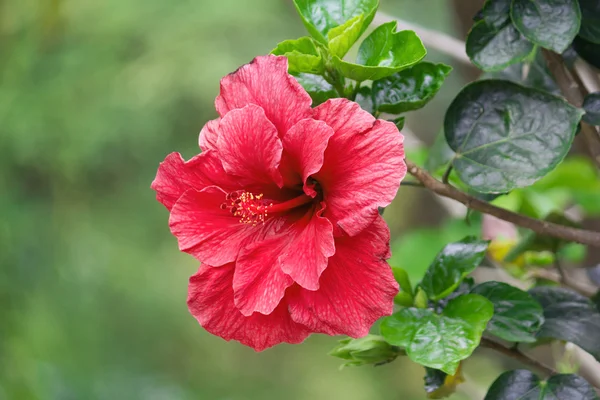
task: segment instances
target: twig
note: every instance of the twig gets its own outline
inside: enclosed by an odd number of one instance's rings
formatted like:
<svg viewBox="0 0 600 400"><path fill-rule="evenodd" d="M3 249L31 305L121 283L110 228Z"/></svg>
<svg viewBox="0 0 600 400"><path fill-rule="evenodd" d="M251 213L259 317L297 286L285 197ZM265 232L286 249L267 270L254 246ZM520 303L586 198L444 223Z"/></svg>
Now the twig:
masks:
<svg viewBox="0 0 600 400"><path fill-rule="evenodd" d="M483 337L480 342L480 346L494 350L518 361L530 367L537 369L541 371L547 375L554 375L558 373L555 369L551 368L532 358L523 353L516 348L508 348L490 339Z"/></svg>
<svg viewBox="0 0 600 400"><path fill-rule="evenodd" d="M444 173L442 177L442 183L447 184L449 183L450 174L451 174L453 167L452 163L450 163Z"/></svg>
<svg viewBox="0 0 600 400"><path fill-rule="evenodd" d="M561 225L536 219L501 208L480 200L463 192L462 192L450 185L445 184L439 181L410 161L406 160L408 172L423 184L428 189L441 196L453 199L472 209L489 214L514 224L531 230L537 233L592 246L600 247L600 232L589 231L585 230Z"/></svg>
<svg viewBox="0 0 600 400"><path fill-rule="evenodd" d="M401 186L419 187L423 188L424 186L421 182L409 181L402 181Z"/></svg>
<svg viewBox="0 0 600 400"><path fill-rule="evenodd" d="M575 79L571 76L564 63L561 56L547 49L543 49L542 52L550 71L558 85L562 93L568 102L577 107L581 107L584 99L585 87L580 87L577 83ZM589 152L596 164L600 167L600 137L595 128L584 122L581 122L581 133L586 143Z"/></svg>
<svg viewBox="0 0 600 400"><path fill-rule="evenodd" d="M555 251L554 256L554 264L555 268L560 276L560 283L565 285L567 281L567 277L565 272L562 267L558 254Z"/></svg>

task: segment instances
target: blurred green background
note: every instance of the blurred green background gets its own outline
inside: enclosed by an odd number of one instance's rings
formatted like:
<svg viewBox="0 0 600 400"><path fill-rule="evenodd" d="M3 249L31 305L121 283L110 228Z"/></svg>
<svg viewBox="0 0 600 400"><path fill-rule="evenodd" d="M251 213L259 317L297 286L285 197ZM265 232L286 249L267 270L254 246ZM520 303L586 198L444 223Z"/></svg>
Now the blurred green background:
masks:
<svg viewBox="0 0 600 400"><path fill-rule="evenodd" d="M0 379L0 399L207 399L212 400L267 399L423 399L421 368L403 359L380 368L337 369L341 361L325 355L338 339L315 335L299 346L282 345L261 353L207 334L189 314L185 303L188 279L198 265L191 256L180 254L167 226L168 212L158 203L149 187L159 162L171 151L181 151L187 159L197 152L197 134L204 123L215 116L213 104L220 78L260 54L266 54L280 41L305 34L290 1L286 0L0 0ZM447 3L436 0L382 0L383 11L439 30L452 31L453 17ZM440 127L443 110L463 82L456 73L435 101L410 120L414 131L429 141ZM435 224L436 211L430 208L421 219L411 209L414 189L402 188L394 206L386 214L396 240L415 225ZM435 253L447 239L458 239L465 229L452 230L447 238L433 228L414 239ZM494 379L494 372L481 376L483 390ZM396 255L394 260L411 270L413 262ZM395 255L408 253L415 243L404 243ZM478 372L483 360L466 369ZM442 56L431 53L429 59L444 60ZM423 256L414 265L430 262Z"/></svg>

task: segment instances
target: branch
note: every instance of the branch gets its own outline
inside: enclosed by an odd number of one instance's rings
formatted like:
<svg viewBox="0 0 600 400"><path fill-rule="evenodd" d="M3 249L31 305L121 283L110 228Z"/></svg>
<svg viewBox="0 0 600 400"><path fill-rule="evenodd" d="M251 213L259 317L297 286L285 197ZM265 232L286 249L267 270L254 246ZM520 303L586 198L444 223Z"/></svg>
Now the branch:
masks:
<svg viewBox="0 0 600 400"><path fill-rule="evenodd" d="M586 88L576 82L579 78L576 79L570 74L563 61L561 56L547 49L543 49L542 52L550 71L567 101L571 104L577 107L581 107L586 92ZM582 121L581 124L581 132L586 143L588 150L596 164L600 168L600 137L597 130L592 126Z"/></svg>
<svg viewBox="0 0 600 400"><path fill-rule="evenodd" d="M480 200L434 178L428 173L409 160L405 160L408 168L408 172L412 175L426 187L438 195L456 200L469 208L491 215L514 224L531 230L539 234L555 237L568 241L575 242L592 246L600 247L600 232L589 231L570 227L536 219L501 208Z"/></svg>
<svg viewBox="0 0 600 400"><path fill-rule="evenodd" d="M536 360L531 358L517 349L518 348L508 348L490 339L484 337L481 339L480 346L482 347L491 349L503 354L520 362L523 364L541 371L547 375L554 375L558 373L555 369L547 366Z"/></svg>

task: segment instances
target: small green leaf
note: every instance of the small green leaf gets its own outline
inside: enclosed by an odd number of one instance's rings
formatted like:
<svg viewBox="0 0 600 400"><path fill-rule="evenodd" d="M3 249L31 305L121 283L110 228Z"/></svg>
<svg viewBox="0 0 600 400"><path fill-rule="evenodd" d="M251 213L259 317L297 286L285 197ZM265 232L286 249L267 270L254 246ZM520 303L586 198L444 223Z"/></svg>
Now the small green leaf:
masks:
<svg viewBox="0 0 600 400"><path fill-rule="evenodd" d="M313 101L312 106L314 107L326 101L331 98L334 98L339 96L335 89L322 77L317 75L302 73L294 75L294 77L310 95Z"/></svg>
<svg viewBox="0 0 600 400"><path fill-rule="evenodd" d="M408 274L404 269L397 267L392 267L393 274L400 287L402 291L406 292L412 296L414 295L413 289Z"/></svg>
<svg viewBox="0 0 600 400"><path fill-rule="evenodd" d="M400 354L400 350L391 345L380 336L371 334L358 339L353 339L349 338L340 340L338 345L329 352L329 355L349 361L342 366L358 366L371 364L376 365L391 362Z"/></svg>
<svg viewBox="0 0 600 400"><path fill-rule="evenodd" d="M580 26L581 14L577 0L512 0L511 17L516 28L528 39L534 43L558 53L565 51L578 33Z"/></svg>
<svg viewBox="0 0 600 400"><path fill-rule="evenodd" d="M538 339L554 339L567 341L575 344L583 349L600 361L600 342L597 338L600 331L600 312L588 298L570 290L558 287L541 286L529 290L530 294L543 306L545 322L536 335Z"/></svg>
<svg viewBox="0 0 600 400"><path fill-rule="evenodd" d="M363 19L358 30L358 35L355 40L364 32L372 20L379 5L379 0L356 0L350 1L328 0L293 0L296 8L305 26L310 34L316 39L324 44L328 44L328 35L332 29L344 25L349 21L359 16L363 15ZM349 42L350 38L356 36L355 27L346 26L342 31L346 32L335 31L330 39ZM333 46L339 50L348 44L342 45L338 43ZM352 44L347 47L350 48Z"/></svg>
<svg viewBox="0 0 600 400"><path fill-rule="evenodd" d="M443 399L455 393L457 386L465 381L461 369L460 365L459 367L454 375L449 375L442 371L431 368L425 368L426 372L424 379L424 388L427 394L427 398L432 399Z"/></svg>
<svg viewBox="0 0 600 400"><path fill-rule="evenodd" d="M479 294L491 301L494 306L494 315L488 324L487 331L491 334L505 340L512 342L536 342L535 334L540 328L543 322L543 310L540 304L528 293L505 283L490 281L475 286L471 291L471 293Z"/></svg>
<svg viewBox="0 0 600 400"><path fill-rule="evenodd" d="M426 105L435 95L441 87L445 79L453 68L444 64L435 64L427 62L421 62L409 68L383 79L373 82L373 95L377 110L383 112L398 114L408 111L419 109Z"/></svg>
<svg viewBox="0 0 600 400"><path fill-rule="evenodd" d="M515 370L502 373L491 386L484 400L597 400L598 398L592 386L580 376L573 374L560 374L551 376L546 382L541 381L535 374L528 370Z"/></svg>
<svg viewBox="0 0 600 400"><path fill-rule="evenodd" d="M489 243L488 241L478 240L474 237L467 237L460 241L446 245L436 257L428 269L420 284L423 289L431 300L439 300L451 294L460 284L465 277L479 266L484 257Z"/></svg>
<svg viewBox="0 0 600 400"><path fill-rule="evenodd" d="M277 46L270 54L281 55L288 57L288 70L291 74L304 73L308 73L320 75L324 72L324 63L320 53L312 38L308 37L304 37L294 40L287 40L280 43Z"/></svg>
<svg viewBox="0 0 600 400"><path fill-rule="evenodd" d="M459 365L460 361L470 356L479 344L481 336L493 314L493 306L488 300L479 295L469 294L454 298L440 315L428 309L406 308L383 320L380 327L382 336L391 344L405 348L408 356L414 361L424 366L441 370L450 375L454 375Z"/></svg>
<svg viewBox="0 0 600 400"><path fill-rule="evenodd" d="M596 0L579 0L579 4L581 8L582 19L581 24L581 28L579 32L579 36L592 43L600 44L600 3Z"/></svg>
<svg viewBox="0 0 600 400"><path fill-rule="evenodd" d="M359 48L356 63L347 62L336 56L333 57L333 63L345 77L358 81L378 80L393 74L418 62L426 55L426 51L421 41L413 31L405 31L395 32L397 23L393 21L381 25L372 32L361 44Z"/></svg>
<svg viewBox="0 0 600 400"><path fill-rule="evenodd" d="M584 121L592 125L600 125L600 92L596 92L588 94L585 98L582 106L586 113L583 117Z"/></svg>
<svg viewBox="0 0 600 400"><path fill-rule="evenodd" d="M570 105L563 99L534 89L526 88L508 81L492 80L483 80L468 85L461 91L451 104L446 113L444 124L445 135L449 145L456 153L453 165L461 181L474 190L483 193L505 193L513 189L530 185L556 167L569 151L575 132L583 111Z"/></svg>
<svg viewBox="0 0 600 400"><path fill-rule="evenodd" d="M527 58L534 49L534 45L523 36L512 24L509 20L499 27L488 24L484 19L474 24L467 37L466 46L466 51L473 64L485 71L496 71L501 70L512 64L517 63Z"/></svg>

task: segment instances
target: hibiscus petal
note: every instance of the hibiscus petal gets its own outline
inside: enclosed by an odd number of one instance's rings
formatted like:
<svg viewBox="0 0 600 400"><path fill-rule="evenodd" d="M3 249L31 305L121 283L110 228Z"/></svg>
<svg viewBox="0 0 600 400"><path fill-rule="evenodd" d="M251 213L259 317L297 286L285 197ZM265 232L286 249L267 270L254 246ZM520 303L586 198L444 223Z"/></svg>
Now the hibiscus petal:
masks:
<svg viewBox="0 0 600 400"><path fill-rule="evenodd" d="M216 149L218 136L218 130L220 119L214 119L216 120L211 120L206 123L200 132L199 137L199 146L203 151Z"/></svg>
<svg viewBox="0 0 600 400"><path fill-rule="evenodd" d="M377 208L389 205L395 196L401 181L406 174L407 168L404 159L403 137L393 123L375 119L355 103L345 99L332 99L315 108L315 118L325 121L336 132L329 140L322 169L314 176L321 185L323 189L327 209L324 215L351 236L355 235L371 223L377 215ZM341 234L336 228L336 235Z"/></svg>
<svg viewBox="0 0 600 400"><path fill-rule="evenodd" d="M257 313L247 317L243 316L234 306L232 283L234 271L234 264L228 264L219 268L202 265L196 274L190 278L187 304L191 313L207 331L226 340L236 340L259 351L283 342L296 344L302 342L310 333L304 326L294 322L287 311L287 305L283 301L269 316Z"/></svg>
<svg viewBox="0 0 600 400"><path fill-rule="evenodd" d="M281 136L300 120L309 117L311 113L311 98L303 88L292 76L287 73L288 62L286 57L269 55L257 57L249 64L243 66L233 73L221 79L220 93L215 102L216 109L222 118L231 110L244 107L249 104L255 104L264 109L267 117L277 128Z"/></svg>
<svg viewBox="0 0 600 400"><path fill-rule="evenodd" d="M208 186L218 186L226 190L233 190L240 187L225 171L219 159L214 151L207 151L194 157L186 162L179 153L170 153L160 165L156 176L150 187L157 192L157 200L161 202L167 209L171 210L176 201L189 189L201 190Z"/></svg>
<svg viewBox="0 0 600 400"><path fill-rule="evenodd" d="M297 283L304 288L310 290L315 290L319 289L319 279L324 270L327 268L328 258L334 255L335 251L333 232L333 227L330 221L322 216L323 209L315 213L311 211L303 218L291 226L289 230L286 234L290 239L289 243L279 259L282 271L287 274Z"/></svg>
<svg viewBox="0 0 600 400"><path fill-rule="evenodd" d="M189 253L202 262L217 266L234 261L245 246L256 241L261 241L267 236L275 231L281 223L281 219L271 218L264 224L253 225L241 223L240 218L232 215L228 210L224 210L220 207L225 201L226 194L219 187L208 187L201 191L189 190L177 201L171 211L169 225L173 234L177 238L180 250Z"/></svg>
<svg viewBox="0 0 600 400"><path fill-rule="evenodd" d="M259 106L251 104L239 109L233 110L221 119L219 126L219 133L217 141L217 148L225 171L242 178L242 182L247 184L256 182L267 183L274 182L282 187L282 180L279 168L283 148L275 127L266 117L263 110Z"/></svg>
<svg viewBox="0 0 600 400"><path fill-rule="evenodd" d="M390 266L382 259L389 253L389 231L384 221L379 216L371 225L354 237L345 236L336 239L336 254L329 259L329 263L320 280L320 290L310 291L296 287L285 297L289 301L290 312L293 320L306 326L313 331L334 335L345 334L354 338L366 335L374 322L381 317L392 313L394 296L398 293L398 286L394 278Z"/></svg>
<svg viewBox="0 0 600 400"><path fill-rule="evenodd" d="M285 184L292 187L296 182L302 182L304 186L304 192L308 195L315 197L317 193L312 186L307 183L308 177L321 169L324 161L324 153L328 143L329 139L335 132L324 122L311 119L305 119L300 121L289 130L284 136L282 141L284 150L282 158L281 169Z"/></svg>

